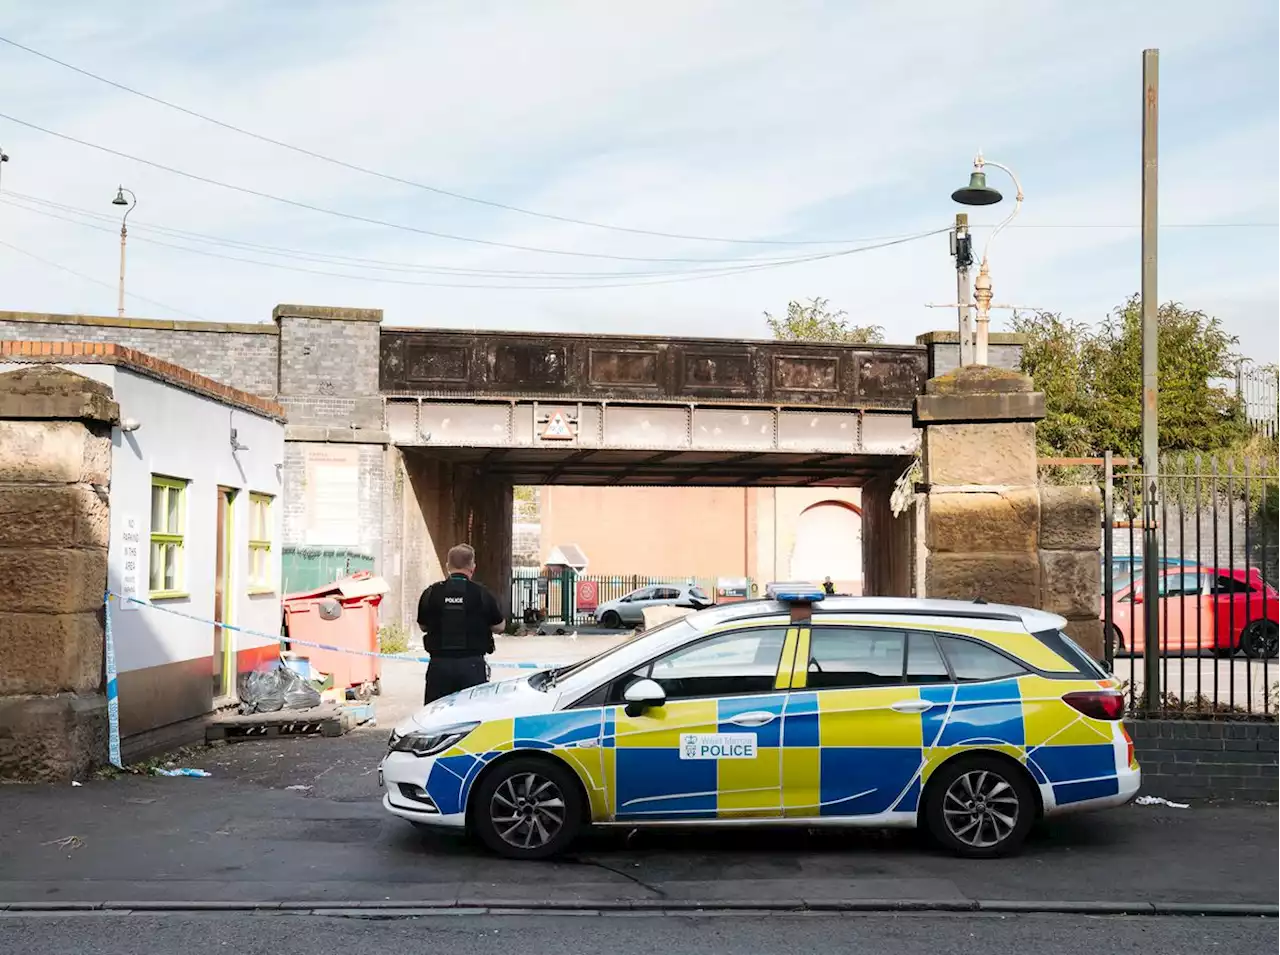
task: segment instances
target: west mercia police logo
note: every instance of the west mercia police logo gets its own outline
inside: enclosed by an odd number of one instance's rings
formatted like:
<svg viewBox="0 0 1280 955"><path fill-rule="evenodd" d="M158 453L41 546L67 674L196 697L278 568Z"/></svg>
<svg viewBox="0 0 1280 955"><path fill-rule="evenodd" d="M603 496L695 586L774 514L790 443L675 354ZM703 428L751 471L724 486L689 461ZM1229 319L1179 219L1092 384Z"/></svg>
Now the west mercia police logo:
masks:
<svg viewBox="0 0 1280 955"><path fill-rule="evenodd" d="M680 759L685 760L755 759L757 755L757 742L756 735L751 733L728 733L724 734L681 734Z"/></svg>

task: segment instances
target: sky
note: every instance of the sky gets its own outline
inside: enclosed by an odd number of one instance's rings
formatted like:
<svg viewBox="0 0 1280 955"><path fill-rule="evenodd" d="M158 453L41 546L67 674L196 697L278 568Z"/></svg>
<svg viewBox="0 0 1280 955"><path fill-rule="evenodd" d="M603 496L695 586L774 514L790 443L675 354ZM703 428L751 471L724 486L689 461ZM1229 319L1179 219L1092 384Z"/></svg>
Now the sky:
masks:
<svg viewBox="0 0 1280 955"><path fill-rule="evenodd" d="M945 232L958 210L949 194L967 181L976 150L1014 170L1026 194L1022 213L989 246L995 301L1096 322L1140 288L1141 50L1160 49L1159 296L1216 315L1254 361L1276 361L1280 200L1280 14L1275 0L1235 0L1212 7L1181 0L965 2L650 0L381 0L314 2L0 0L0 36L144 93L315 153L477 202L355 171L222 128L0 43L0 146L10 157L0 180L0 309L114 315L119 262L117 185L132 189L126 285L130 317L267 322L276 303L381 307L390 326L768 338L763 312L784 313L788 300L824 297L856 323L882 325L891 343L954 324L957 286ZM987 168L1005 203L971 211L978 253L1016 191L1003 171ZM39 132L26 123L133 156L125 158ZM139 159L239 187L240 192L144 164ZM1008 328L1010 310L993 312L993 330Z"/></svg>

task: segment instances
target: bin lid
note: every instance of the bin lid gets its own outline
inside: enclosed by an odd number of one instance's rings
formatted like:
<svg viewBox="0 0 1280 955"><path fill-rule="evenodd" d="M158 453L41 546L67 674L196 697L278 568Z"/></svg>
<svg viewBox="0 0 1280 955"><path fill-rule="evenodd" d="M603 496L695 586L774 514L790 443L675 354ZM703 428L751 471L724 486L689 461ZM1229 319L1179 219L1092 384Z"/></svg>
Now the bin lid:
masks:
<svg viewBox="0 0 1280 955"><path fill-rule="evenodd" d="M354 599L364 597L379 596L389 592L390 588L385 579L368 571L360 571L312 590L287 594L282 599L284 603L329 597L336 595L343 599Z"/></svg>

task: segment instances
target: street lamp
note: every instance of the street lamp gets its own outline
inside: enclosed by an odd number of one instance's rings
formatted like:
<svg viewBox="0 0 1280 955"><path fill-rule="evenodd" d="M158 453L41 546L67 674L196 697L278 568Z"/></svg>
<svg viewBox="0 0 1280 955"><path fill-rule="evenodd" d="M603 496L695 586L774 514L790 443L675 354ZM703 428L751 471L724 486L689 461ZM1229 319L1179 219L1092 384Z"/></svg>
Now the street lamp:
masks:
<svg viewBox="0 0 1280 955"><path fill-rule="evenodd" d="M136 206L137 202L135 193L119 185L117 195L112 201L112 205L127 207L122 218L122 224L120 234L120 266L118 300L118 316L123 318L125 313L125 276L127 225L127 217ZM129 198L124 197L127 192Z"/></svg>
<svg viewBox="0 0 1280 955"><path fill-rule="evenodd" d="M986 184L985 166L989 165L1004 171L1012 180L1016 189L1015 205L1011 213L997 225L988 237L985 244L978 277L975 282L974 297L977 303L976 336L974 351L974 363L980 365L988 364L989 312L992 296L992 288L988 264L988 252L992 239L1013 220L1020 210L1024 197L1018 177L1007 166L984 159L980 151L975 159L969 185L953 192L952 199L957 203L974 206L985 206L999 203L1004 198L997 189Z"/></svg>

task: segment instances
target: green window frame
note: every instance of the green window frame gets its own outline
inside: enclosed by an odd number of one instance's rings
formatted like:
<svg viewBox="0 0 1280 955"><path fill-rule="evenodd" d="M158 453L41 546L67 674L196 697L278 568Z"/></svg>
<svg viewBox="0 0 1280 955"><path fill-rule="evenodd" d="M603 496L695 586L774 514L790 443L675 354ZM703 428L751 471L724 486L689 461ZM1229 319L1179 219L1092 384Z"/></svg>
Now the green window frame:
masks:
<svg viewBox="0 0 1280 955"><path fill-rule="evenodd" d="M275 586L271 560L273 529L272 511L274 496L265 493L251 492L249 505L250 509L248 553L248 581L250 593L273 593Z"/></svg>
<svg viewBox="0 0 1280 955"><path fill-rule="evenodd" d="M185 588L185 557L186 493L190 482L183 479L160 475L151 475L151 510L149 580L149 596L151 600L171 599L189 596Z"/></svg>

